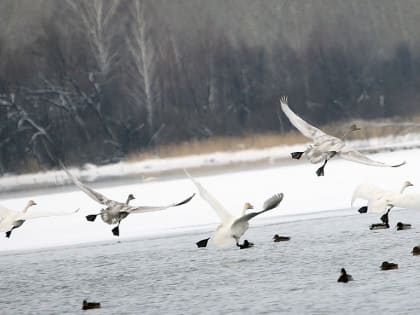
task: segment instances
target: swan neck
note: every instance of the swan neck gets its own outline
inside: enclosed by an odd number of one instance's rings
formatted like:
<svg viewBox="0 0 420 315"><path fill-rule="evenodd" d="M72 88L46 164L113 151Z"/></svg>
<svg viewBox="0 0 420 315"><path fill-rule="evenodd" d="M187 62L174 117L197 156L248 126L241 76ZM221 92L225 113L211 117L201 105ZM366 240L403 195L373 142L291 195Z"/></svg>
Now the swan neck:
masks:
<svg viewBox="0 0 420 315"><path fill-rule="evenodd" d="M31 206L31 204L27 204L23 210L23 211L21 212L26 213Z"/></svg>

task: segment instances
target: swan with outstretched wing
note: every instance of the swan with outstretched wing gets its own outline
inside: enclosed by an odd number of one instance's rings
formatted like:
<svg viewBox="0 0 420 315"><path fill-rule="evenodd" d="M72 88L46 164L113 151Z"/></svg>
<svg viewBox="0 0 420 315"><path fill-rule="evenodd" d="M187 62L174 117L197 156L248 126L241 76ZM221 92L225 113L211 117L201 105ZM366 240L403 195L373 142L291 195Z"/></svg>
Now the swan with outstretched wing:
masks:
<svg viewBox="0 0 420 315"><path fill-rule="evenodd" d="M239 240L249 228L249 221L253 218L261 214L277 207L283 199L283 193L276 194L265 201L261 211L246 213L246 211L254 208L250 203L246 202L240 216L234 216L228 211L224 207L218 200L214 197L195 179L185 170L184 170L187 176L189 177L196 187L201 197L210 205L219 217L221 222L211 239L218 247L225 247L231 245L235 241L237 246L240 247ZM208 239L197 242L201 244L199 247L206 247Z"/></svg>
<svg viewBox="0 0 420 315"><path fill-rule="evenodd" d="M358 151L354 150L346 150L344 141L339 138L329 135L308 123L293 112L288 105L287 97L282 97L280 100L282 110L288 118L292 125L296 127L303 135L313 141L304 152L295 152L291 153L292 158L299 159L304 155L310 162L316 164L324 161L323 165L315 172L319 176L323 176L325 166L330 159L337 156L350 161L371 166L384 167L398 167L404 165L405 162L393 165L370 159ZM360 129L355 125L351 125L348 131L343 136L343 140L352 132Z"/></svg>
<svg viewBox="0 0 420 315"><path fill-rule="evenodd" d="M26 220L45 217L56 216L69 215L77 212L80 209L70 212L62 212L42 211L28 212L28 209L33 206L37 205L33 200L29 200L25 208L21 211L16 211L12 210L0 205L0 232L5 232L5 237L10 238L11 234L14 229L18 228L23 225Z"/></svg>
<svg viewBox="0 0 420 315"><path fill-rule="evenodd" d="M193 198L195 194L179 202L161 206L130 206L129 202L136 198L130 193L125 203L116 201L111 199L92 189L84 184L73 175L62 165L62 167L68 176L77 187L98 203L107 207L101 210L101 212L96 214L87 215L86 219L91 222L95 221L96 217L99 215L104 222L111 225L117 224L112 230L113 235L119 236L119 227L122 220L126 218L129 214L142 213L163 210L168 208L180 206L189 202Z"/></svg>

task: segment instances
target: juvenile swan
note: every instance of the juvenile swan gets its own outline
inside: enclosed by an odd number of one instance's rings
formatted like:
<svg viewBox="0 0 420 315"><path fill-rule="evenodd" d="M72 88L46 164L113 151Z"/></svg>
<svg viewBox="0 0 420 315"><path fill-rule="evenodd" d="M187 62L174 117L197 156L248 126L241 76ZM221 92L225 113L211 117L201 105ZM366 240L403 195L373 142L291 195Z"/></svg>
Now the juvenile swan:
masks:
<svg viewBox="0 0 420 315"><path fill-rule="evenodd" d="M101 209L101 213L88 215L87 214L86 219L91 222L95 221L96 217L100 215L102 220L106 223L111 225L116 224L118 225L112 229L112 234L119 237L119 226L122 220L126 218L129 214L136 213L141 213L162 210L172 207L176 207L188 203L193 198L195 194L180 202L162 206L131 206L128 204L130 200L134 199L134 196L130 194L125 203L112 200L99 193L85 185L81 182L66 169L62 166L64 170L75 185L95 201L105 206L105 209Z"/></svg>
<svg viewBox="0 0 420 315"><path fill-rule="evenodd" d="M234 240L239 248L240 247L245 245L238 243L242 235L246 232L249 227L249 221L256 216L273 209L277 207L283 199L283 193L276 194L265 201L262 210L258 212L254 212L246 213L246 210L253 208L251 204L246 203L243 209L242 213L239 217L235 217L225 209L219 201L215 198L196 180L186 171L184 170L186 174L191 180L197 188L200 195L213 209L219 217L222 223L217 227L212 239L215 244L220 247L230 246Z"/></svg>
<svg viewBox="0 0 420 315"><path fill-rule="evenodd" d="M29 200L25 208L21 211L14 211L0 205L0 232L5 232L5 236L9 239L13 230L22 226L25 221L29 219L39 218L43 217L56 216L67 215L72 214L78 211L79 209L70 213L68 212L61 213L57 212L28 212L29 208L37 204L33 200Z"/></svg>
<svg viewBox="0 0 420 315"><path fill-rule="evenodd" d="M295 152L291 153L293 159L300 159L303 154L311 163L316 164L324 161L323 165L315 172L319 176L324 176L324 168L328 161L336 155L344 159L363 164L372 166L391 167L398 167L405 164L405 162L395 165L391 165L381 162L372 160L355 150L344 150L345 145L343 140L325 133L319 129L309 124L293 112L288 106L287 97L282 97L280 100L282 110L288 118L291 123L306 137L312 139L313 143L303 152ZM344 139L350 133L359 129L356 125L352 125L348 131L343 137Z"/></svg>

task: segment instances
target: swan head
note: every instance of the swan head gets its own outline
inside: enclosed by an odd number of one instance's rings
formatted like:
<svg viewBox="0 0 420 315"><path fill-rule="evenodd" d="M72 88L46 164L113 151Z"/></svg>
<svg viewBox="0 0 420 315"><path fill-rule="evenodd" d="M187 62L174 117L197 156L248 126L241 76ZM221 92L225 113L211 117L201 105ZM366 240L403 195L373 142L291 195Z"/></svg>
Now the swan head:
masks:
<svg viewBox="0 0 420 315"><path fill-rule="evenodd" d="M35 201L31 200L29 200L27 204L27 207L31 207L32 206L37 205Z"/></svg>
<svg viewBox="0 0 420 315"><path fill-rule="evenodd" d="M253 205L248 202L247 201L244 205L244 210L253 209L254 209Z"/></svg>
<svg viewBox="0 0 420 315"><path fill-rule="evenodd" d="M130 201L135 199L134 195L133 194L129 194L127 200Z"/></svg>
<svg viewBox="0 0 420 315"><path fill-rule="evenodd" d="M346 274L346 270L343 268L341 268L341 274Z"/></svg>
<svg viewBox="0 0 420 315"><path fill-rule="evenodd" d="M403 187L407 187L414 186L410 181L405 181L403 185Z"/></svg>

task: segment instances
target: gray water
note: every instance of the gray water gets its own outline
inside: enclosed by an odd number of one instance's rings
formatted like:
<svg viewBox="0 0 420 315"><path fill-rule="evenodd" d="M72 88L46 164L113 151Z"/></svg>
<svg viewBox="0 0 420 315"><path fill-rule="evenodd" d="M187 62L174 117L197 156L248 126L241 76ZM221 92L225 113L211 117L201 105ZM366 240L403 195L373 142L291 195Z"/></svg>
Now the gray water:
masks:
<svg viewBox="0 0 420 315"><path fill-rule="evenodd" d="M87 314L365 314L373 312L380 314L420 314L420 280L419 276L420 256L411 256L412 247L420 244L420 211L394 211L389 215L393 226L399 220L413 224L413 230L397 231L393 228L387 230L369 231L368 225L379 220L379 215L355 215L306 220L251 227L244 237L255 243L255 247L241 250L234 247L222 250L214 248L196 249L195 242L209 235L205 231L150 239L124 240L106 243L97 243L68 247L0 254L0 314L82 314L81 305L83 299L101 302L102 308L98 310L90 310ZM343 266L356 280L345 284L336 281ZM379 267L383 260L399 263L399 270L381 271ZM288 242L272 243L271 238L275 233L293 238Z"/></svg>

